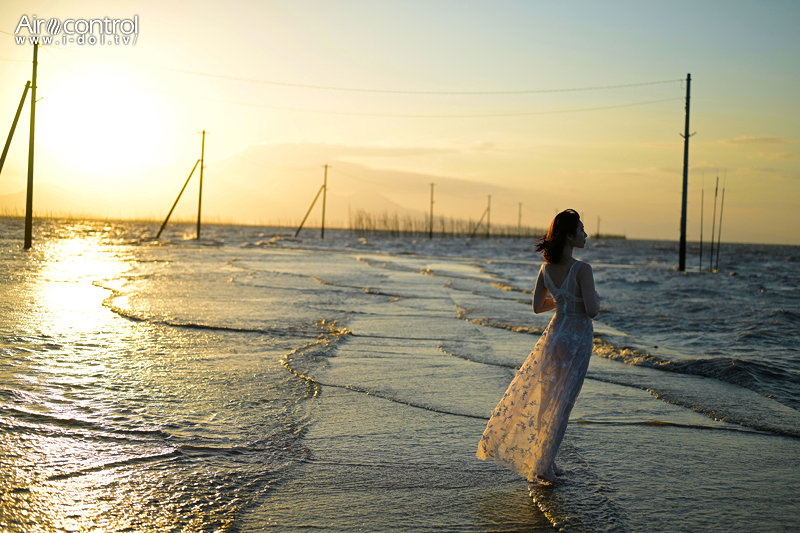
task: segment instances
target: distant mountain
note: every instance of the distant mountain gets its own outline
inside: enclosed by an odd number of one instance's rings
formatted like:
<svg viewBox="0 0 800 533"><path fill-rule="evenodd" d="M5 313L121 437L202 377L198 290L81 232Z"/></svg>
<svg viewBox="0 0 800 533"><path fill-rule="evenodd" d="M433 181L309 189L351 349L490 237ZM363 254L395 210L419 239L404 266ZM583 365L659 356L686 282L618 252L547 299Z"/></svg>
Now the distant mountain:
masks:
<svg viewBox="0 0 800 533"><path fill-rule="evenodd" d="M525 192L488 184L445 176L378 168L365 165L360 161L419 154L426 149L351 146L305 143L255 145L223 159L205 161L202 214L205 221L298 225L322 185L324 172L323 165L328 164L328 188L326 202L326 226L347 226L352 214L360 210L379 215L385 214L424 219L429 214L431 183L435 183L434 206L436 215L478 220L486 207L488 194L496 195L493 220L499 220L502 211L496 198L521 198ZM166 215L192 168L175 166L155 169L146 176L128 175L88 183L76 190L54 186L40 178L34 189L34 206L36 215L82 215L107 218L147 218L159 220ZM199 177L199 169L194 174L175 211L172 220L190 220L196 218ZM25 214L25 190L0 196L0 214ZM314 227L320 223L322 201L320 196L306 224Z"/></svg>
<svg viewBox="0 0 800 533"><path fill-rule="evenodd" d="M205 165L207 180L204 184L204 213L207 205L209 215L224 217L234 215L256 221L278 221L289 224L299 223L322 185L324 172L323 164L329 164L326 209L326 224L346 226L350 214L360 209L375 213L396 213L401 216L427 217L430 203L430 183L435 182L440 194L435 200L436 213L478 219L485 208L488 194L515 193L502 187L442 176L374 168L347 160L353 157L368 156L371 149L329 145L301 144L271 144L251 147L224 160ZM320 197L307 223L315 225L319 223L322 199Z"/></svg>

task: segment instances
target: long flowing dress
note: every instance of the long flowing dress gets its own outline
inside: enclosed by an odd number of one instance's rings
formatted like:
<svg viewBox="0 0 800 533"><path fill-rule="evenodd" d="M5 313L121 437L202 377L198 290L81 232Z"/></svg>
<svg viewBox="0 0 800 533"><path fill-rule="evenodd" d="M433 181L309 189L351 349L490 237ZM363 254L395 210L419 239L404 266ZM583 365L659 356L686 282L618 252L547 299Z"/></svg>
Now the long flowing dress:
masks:
<svg viewBox="0 0 800 533"><path fill-rule="evenodd" d="M566 429L568 419L584 380L591 354L593 333L592 320L586 313L576 275L584 263L575 260L560 288L556 286L542 264L545 286L556 300L556 311L537 343L514 377L505 393L493 411L478 447L477 456L480 460L491 458L533 482L537 476L545 476L552 465Z"/></svg>

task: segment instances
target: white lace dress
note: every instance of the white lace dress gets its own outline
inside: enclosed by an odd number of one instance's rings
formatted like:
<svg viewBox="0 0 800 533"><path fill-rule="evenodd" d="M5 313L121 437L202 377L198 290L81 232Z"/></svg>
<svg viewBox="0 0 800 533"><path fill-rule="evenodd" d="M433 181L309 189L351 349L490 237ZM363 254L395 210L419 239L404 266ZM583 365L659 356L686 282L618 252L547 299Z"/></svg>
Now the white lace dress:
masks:
<svg viewBox="0 0 800 533"><path fill-rule="evenodd" d="M556 301L556 312L535 346L516 374L505 393L493 411L478 447L477 454L478 459L492 459L532 481L538 475L545 475L553 462L564 435L570 413L583 383L591 355L593 332L592 320L586 313L577 280L577 273L584 263L576 260L571 267L561 287L556 286L542 265L545 285Z"/></svg>

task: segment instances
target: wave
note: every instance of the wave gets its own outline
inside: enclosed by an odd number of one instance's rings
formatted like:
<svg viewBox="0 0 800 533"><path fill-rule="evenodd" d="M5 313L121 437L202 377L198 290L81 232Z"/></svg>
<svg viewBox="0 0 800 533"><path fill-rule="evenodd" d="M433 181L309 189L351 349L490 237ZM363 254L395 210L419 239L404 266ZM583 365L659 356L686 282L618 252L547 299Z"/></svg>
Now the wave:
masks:
<svg viewBox="0 0 800 533"><path fill-rule="evenodd" d="M483 317L468 317L470 311L461 307L457 307L457 318L482 326L508 330L520 333L535 335L540 335L544 330L544 328L521 325L514 325L495 318Z"/></svg>
<svg viewBox="0 0 800 533"><path fill-rule="evenodd" d="M54 481L67 479L80 476L111 469L135 465L145 463L174 459L181 456L182 452L177 448L165 453L133 457L127 459L106 463L74 471L51 475L46 478L47 481Z"/></svg>
<svg viewBox="0 0 800 533"><path fill-rule="evenodd" d="M285 242L289 242L296 243L302 241L288 234L271 235L270 238L266 240L261 239L254 242L244 242L239 245L243 248L261 248L274 247ZM261 235L261 237L265 237L265 235Z"/></svg>
<svg viewBox="0 0 800 533"><path fill-rule="evenodd" d="M396 299L395 301L405 297L404 295L388 293L375 288L337 283L324 280L315 276L308 276L314 281L320 284L333 287L350 289L363 292L367 294L383 296Z"/></svg>
<svg viewBox="0 0 800 533"><path fill-rule="evenodd" d="M327 357L334 346L345 339L349 335L353 335L349 329L337 326L335 321L326 323L324 320L319 324L324 327L327 326L323 336L314 341L299 347L286 354L281 358L280 363L290 372L305 382L307 386L306 398L318 396L321 392L320 383L299 369L296 361L302 358L314 360L320 357Z"/></svg>
<svg viewBox="0 0 800 533"><path fill-rule="evenodd" d="M635 348L618 346L600 337L595 337L593 351L598 356L632 365L711 378L744 387L769 397L774 397L768 391L781 387L781 383L793 378L788 372L774 366L757 361L747 361L730 357L721 357L698 359L675 360L657 357L650 353ZM795 408L794 404L787 406Z"/></svg>
<svg viewBox="0 0 800 533"><path fill-rule="evenodd" d="M277 337L316 336L319 332L319 326L332 323L326 319L322 319L311 324L307 324L302 327L268 328L251 328L221 325L161 318L136 313L135 311L114 305L112 301L125 295L117 289L103 285L98 282L93 282L95 286L111 291L111 295L103 301L103 306L118 315L132 321L179 328L227 332L260 334Z"/></svg>
<svg viewBox="0 0 800 533"><path fill-rule="evenodd" d="M578 451L573 443L564 441L559 451L559 463L565 471L559 478L557 485L533 484L529 485L529 494L533 502L556 531L585 532L608 532L621 533L631 530L630 519L624 508L614 499L615 491L613 485L599 475L590 463Z"/></svg>
<svg viewBox="0 0 800 533"><path fill-rule="evenodd" d="M786 372L768 364L727 357L720 357L713 359L694 359L679 361L659 358L646 352L627 348L618 348L610 345L594 350L601 356L631 364L687 374L699 375L742 386L770 397L775 397L785 405L794 408L800 407L800 402L795 397L797 391L787 390L786 382L798 379L793 372ZM479 325L505 329L521 333L540 334L542 329L521 325L509 324L507 320L493 318L468 316L470 312L464 309L458 309L459 317ZM783 346L786 335L767 327L756 327L739 333L739 340L747 340ZM781 308L764 317L776 323L794 325L800 318L798 314ZM470 277L470 281L486 283L501 290L513 290L523 293L529 292L503 283ZM711 309L701 300L693 311L697 313ZM690 291L696 296L708 292L702 287L695 287ZM632 283L639 284L655 283L655 281L639 277ZM604 308L604 313L612 312ZM632 282L626 279L626 283Z"/></svg>
<svg viewBox="0 0 800 533"><path fill-rule="evenodd" d="M169 433L161 429L155 428L128 428L100 423L93 421L67 417L61 417L45 413L37 412L8 405L1 405L0 409L12 417L14 422L8 419L0 418L0 427L5 431L13 431L20 430L29 431L36 428L29 426L21 426L18 422L27 422L35 425L42 430L44 425L69 430L82 430L89 431L93 438L104 440L123 440L130 441L136 437L154 439L167 439L171 437Z"/></svg>
<svg viewBox="0 0 800 533"><path fill-rule="evenodd" d="M300 347L285 355L280 363L293 374L306 382L308 386L308 392L307 397L316 397L320 395L323 387L332 387L383 399L392 402L437 413L483 420L488 420L488 417L447 410L433 406L396 397L391 393L374 389L369 389L351 384L344 384L322 381L310 375L309 371L300 369L300 364L307 365L321 358L332 357L334 351L339 343L346 340L348 336L357 336L347 331L347 333L329 335Z"/></svg>
<svg viewBox="0 0 800 533"><path fill-rule="evenodd" d="M800 413L794 407L774 402L778 399L755 390L762 399L762 405L746 407L737 404L729 398L717 398L713 392L704 392L700 394L678 382L673 384L663 383L648 377L627 376L623 379L613 378L590 370L586 378L644 390L664 402L689 408L716 420L722 420L759 431L791 437L800 437ZM631 365L708 378L737 385L749 390L756 389L755 382L766 381L773 390L778 386L774 384L781 377L785 382L785 374L774 368L760 363L740 361L732 358L701 359L678 361L662 359L646 352L626 347L620 347L602 338L595 337L593 350L595 355ZM478 363L515 369L515 365L486 360L462 354L448 344L440 344L439 349L445 354ZM474 323L519 331L508 324L498 324L486 319L470 319Z"/></svg>
<svg viewBox="0 0 800 533"><path fill-rule="evenodd" d="M742 429L734 427L716 426L711 426L695 424L690 424L671 422L656 420L634 421L630 422L620 421L603 421L584 419L576 419L575 423L586 425L604 425L627 426L673 427L689 429L693 429L715 431L722 431L754 434L752 433L765 434L771 434L772 432L761 431L752 429Z"/></svg>

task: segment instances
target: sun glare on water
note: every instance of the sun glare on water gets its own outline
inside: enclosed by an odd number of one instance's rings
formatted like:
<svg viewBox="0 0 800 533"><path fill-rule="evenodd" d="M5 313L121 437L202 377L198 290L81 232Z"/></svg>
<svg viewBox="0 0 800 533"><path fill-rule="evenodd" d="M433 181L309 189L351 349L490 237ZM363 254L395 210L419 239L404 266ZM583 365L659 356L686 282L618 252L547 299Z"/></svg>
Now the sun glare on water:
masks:
<svg viewBox="0 0 800 533"><path fill-rule="evenodd" d="M114 277L128 266L115 255L104 251L96 238L77 236L49 241L41 245L44 249L45 259L42 263L35 287L34 298L39 310L31 321L39 320L43 331L69 332L80 337L87 331L92 331L107 320L108 311L101 304L108 295L108 291L96 286L93 282Z"/></svg>
<svg viewBox="0 0 800 533"><path fill-rule="evenodd" d="M104 65L63 71L51 80L40 80L38 97L43 100L37 104L37 140L41 141L42 151L63 167L65 174L96 176L129 172L164 159L169 149L165 132L169 130L165 125L170 115L162 97L145 87L140 79L121 68Z"/></svg>

